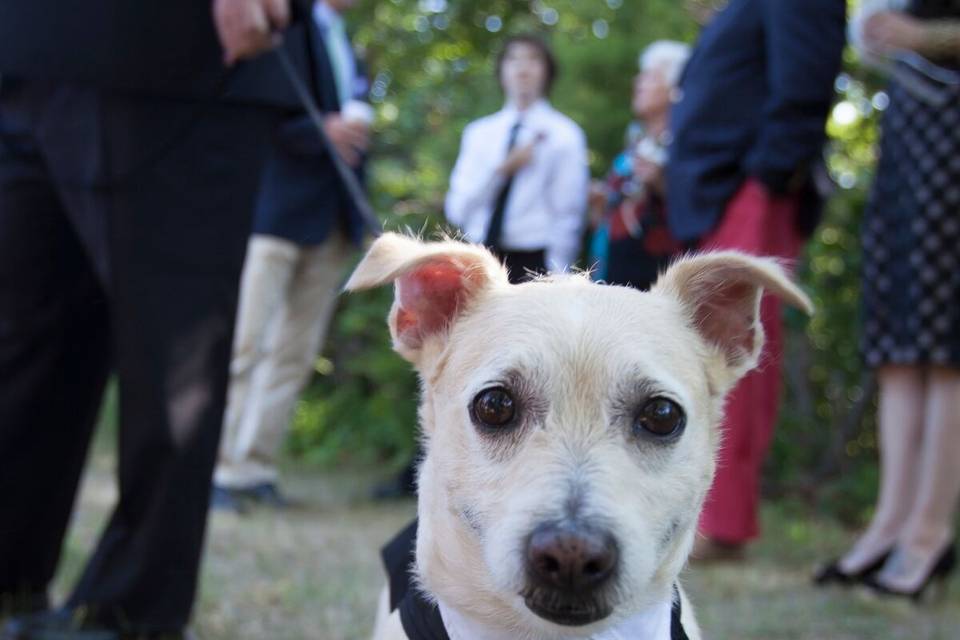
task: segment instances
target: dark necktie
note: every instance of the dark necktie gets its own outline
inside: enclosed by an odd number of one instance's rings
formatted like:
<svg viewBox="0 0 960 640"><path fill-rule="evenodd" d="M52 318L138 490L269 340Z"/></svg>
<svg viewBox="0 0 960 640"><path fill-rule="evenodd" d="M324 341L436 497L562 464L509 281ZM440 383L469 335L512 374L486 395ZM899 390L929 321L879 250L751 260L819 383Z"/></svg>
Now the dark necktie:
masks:
<svg viewBox="0 0 960 640"><path fill-rule="evenodd" d="M488 247L495 250L499 248L498 246L503 226L505 210L515 173L511 174L506 180L499 191L495 200L491 218L484 244ZM515 145L518 132L521 126L521 122L517 121L513 126L510 131L507 149L508 156Z"/></svg>

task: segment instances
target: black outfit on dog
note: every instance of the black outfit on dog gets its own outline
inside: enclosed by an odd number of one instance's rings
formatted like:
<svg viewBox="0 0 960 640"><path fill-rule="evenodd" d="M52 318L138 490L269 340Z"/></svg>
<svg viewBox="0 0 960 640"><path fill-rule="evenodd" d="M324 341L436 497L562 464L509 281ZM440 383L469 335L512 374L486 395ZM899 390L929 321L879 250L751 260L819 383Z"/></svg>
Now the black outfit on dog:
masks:
<svg viewBox="0 0 960 640"><path fill-rule="evenodd" d="M381 557L387 574L390 600L389 605L391 613L399 608L403 629L410 640L449 640L437 604L427 600L415 584L414 566L418 520L414 520L381 549Z"/></svg>
<svg viewBox="0 0 960 640"><path fill-rule="evenodd" d="M391 612L399 609L402 626L409 640L450 640L446 630L437 604L426 599L416 585L413 568L415 560L416 542L418 521L416 519L381 549L381 556L388 577L389 595L389 604ZM675 585L671 617L671 640L689 640L681 621L681 605L679 591Z"/></svg>

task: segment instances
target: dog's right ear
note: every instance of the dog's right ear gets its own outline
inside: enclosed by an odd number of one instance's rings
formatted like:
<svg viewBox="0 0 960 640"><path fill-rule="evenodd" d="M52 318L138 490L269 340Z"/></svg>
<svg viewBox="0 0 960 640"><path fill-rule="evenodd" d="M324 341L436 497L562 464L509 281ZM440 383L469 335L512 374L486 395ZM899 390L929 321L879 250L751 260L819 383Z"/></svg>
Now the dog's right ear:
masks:
<svg viewBox="0 0 960 640"><path fill-rule="evenodd" d="M388 320L395 350L414 364L418 364L425 347L432 343L440 343L459 314L482 292L495 285L508 285L505 269L488 250L480 246L454 241L424 243L414 238L386 232L375 241L346 284L344 289L351 291L375 287L392 281L395 285L395 298Z"/></svg>

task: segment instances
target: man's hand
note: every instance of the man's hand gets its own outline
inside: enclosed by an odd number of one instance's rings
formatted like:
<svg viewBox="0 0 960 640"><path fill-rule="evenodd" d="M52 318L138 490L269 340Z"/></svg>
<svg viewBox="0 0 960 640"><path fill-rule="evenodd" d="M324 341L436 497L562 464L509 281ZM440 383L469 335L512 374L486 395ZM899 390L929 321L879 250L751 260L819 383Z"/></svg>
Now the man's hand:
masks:
<svg viewBox="0 0 960 640"><path fill-rule="evenodd" d="M594 229L598 227L602 221L607 208L608 200L608 189L604 182L597 180L593 180L590 184L588 199L588 220L590 227Z"/></svg>
<svg viewBox="0 0 960 640"><path fill-rule="evenodd" d="M522 168L531 162L536 144L536 140L528 144L515 147L511 150L499 169L501 173L508 177L516 173Z"/></svg>
<svg viewBox="0 0 960 640"><path fill-rule="evenodd" d="M923 48L925 36L925 30L923 24L919 20L901 12L888 11L878 13L870 17L865 23L863 29L864 40L869 48L880 53L888 53L900 50L908 50L917 51Z"/></svg>
<svg viewBox="0 0 960 640"><path fill-rule="evenodd" d="M285 28L290 20L289 0L213 0L212 11L219 38L224 50L224 62L230 66L239 60L256 56L276 44L276 32Z"/></svg>
<svg viewBox="0 0 960 640"><path fill-rule="evenodd" d="M355 167L359 165L364 151L369 147L369 131L367 125L362 122L345 120L338 114L330 114L325 117L324 122L325 133L333 144L341 158L350 166Z"/></svg>
<svg viewBox="0 0 960 640"><path fill-rule="evenodd" d="M635 157L633 167L634 172L639 181L646 185L648 189L658 194L663 195L665 188L665 179L663 166L648 159L641 157Z"/></svg>

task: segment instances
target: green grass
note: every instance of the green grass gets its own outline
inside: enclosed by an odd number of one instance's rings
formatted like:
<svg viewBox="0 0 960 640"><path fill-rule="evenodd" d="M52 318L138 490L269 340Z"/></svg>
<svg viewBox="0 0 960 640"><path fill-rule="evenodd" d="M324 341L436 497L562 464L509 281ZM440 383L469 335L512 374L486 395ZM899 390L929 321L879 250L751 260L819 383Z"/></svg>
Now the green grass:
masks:
<svg viewBox="0 0 960 640"><path fill-rule="evenodd" d="M307 469L289 469L286 478L289 490L304 506L284 515L263 511L241 516L217 514L211 520L200 596L194 618L194 628L201 640L352 640L368 637L383 578L376 550L414 514L413 502L376 505L364 499L379 471L351 470L323 473ZM960 580L954 580L946 600L935 606L918 609L903 603L877 602L857 592L813 589L808 578L815 564L842 551L853 535L828 520L814 517L800 509L778 505L764 509L764 537L750 549L747 562L737 565L693 566L685 572L684 581L707 639L770 640L954 640L960 637ZM114 498L110 456L98 448L91 471L87 475L55 592L61 597L76 576Z"/></svg>
<svg viewBox="0 0 960 640"><path fill-rule="evenodd" d="M769 504L764 510L764 536L750 549L747 562L737 565L694 566L688 569L685 584L707 637L716 638L807 640L955 640L960 637L960 581L955 578L941 601L919 608L905 602L880 600L861 589L845 590L839 588L817 589L811 585L810 577L817 564L841 553L851 541L853 535L831 522Z"/></svg>

